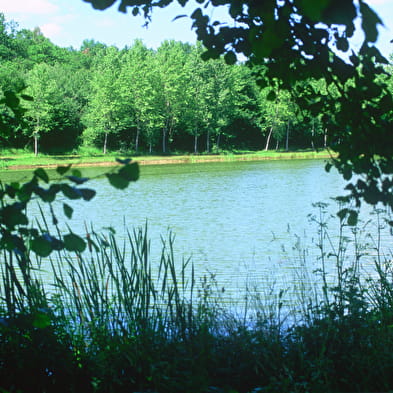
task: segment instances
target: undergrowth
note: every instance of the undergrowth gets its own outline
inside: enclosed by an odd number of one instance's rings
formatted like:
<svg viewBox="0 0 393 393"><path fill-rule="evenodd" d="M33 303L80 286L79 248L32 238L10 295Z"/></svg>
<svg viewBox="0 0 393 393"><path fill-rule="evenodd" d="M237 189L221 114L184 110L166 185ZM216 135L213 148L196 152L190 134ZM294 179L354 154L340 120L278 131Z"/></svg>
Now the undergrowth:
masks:
<svg viewBox="0 0 393 393"><path fill-rule="evenodd" d="M113 233L105 236L90 229L86 235L88 246L85 252L60 251L46 258L31 258L28 269L20 271L11 251L3 251L1 268L0 345L0 391L5 392L147 392L167 393L354 392L388 391L393 389L393 271L389 247L383 249L384 213L377 211L373 220L376 225L375 237L366 234L371 222L350 227L343 217L334 231L328 229L326 204L319 204L317 214L311 218L317 226L319 256L311 262L300 245L302 283L283 289L271 290L268 297L256 285L239 296L243 309L229 307L213 276L197 275L190 260L177 261L173 251L173 236L163 239L161 256L158 261L152 260L146 227L129 232L126 240L119 242Z"/></svg>

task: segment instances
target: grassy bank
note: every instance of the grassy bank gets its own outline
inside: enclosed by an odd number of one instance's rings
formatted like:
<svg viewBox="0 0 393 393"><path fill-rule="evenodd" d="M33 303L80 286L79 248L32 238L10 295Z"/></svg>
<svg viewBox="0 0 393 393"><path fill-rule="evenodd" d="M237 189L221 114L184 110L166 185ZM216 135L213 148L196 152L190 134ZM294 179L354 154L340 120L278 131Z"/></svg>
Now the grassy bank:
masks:
<svg viewBox="0 0 393 393"><path fill-rule="evenodd" d="M73 166L106 166L113 165L115 157L124 156L128 156L132 157L142 165L185 163L232 161L243 161L285 159L302 159L325 158L330 157L329 152L325 151L318 151L306 150L289 152L281 151L263 151L251 152L247 151L231 152L221 154L185 155L179 154L160 156L161 155L141 156L135 156L132 151L128 153L120 152L111 152L104 155L98 151L90 151L79 154L61 155L54 155L40 154L36 157L33 153L29 153L19 150L9 150L0 152L0 167L6 169L25 169L37 167L55 167L59 165L73 164Z"/></svg>
<svg viewBox="0 0 393 393"><path fill-rule="evenodd" d="M340 222L338 237L334 241L329 235L325 221L318 220L325 215L322 204L314 221L318 227L320 254L311 266L317 266L315 273L298 269L304 284L299 288L265 288L259 283L245 290L239 306L228 305L218 284L209 275L197 281L191 262L178 260L173 252L173 237L169 236L162 246L161 259L152 261L146 228L131 231L124 242L119 243L114 235L104 236L90 230L91 247L82 253L60 252L52 258L25 261L5 250L1 266L0 341L0 390L6 392L105 392L182 393L385 392L393 390L393 270L388 249L383 249L377 236L375 242L359 244L359 236L365 228L350 228L344 220ZM372 255L376 267L366 275L362 265L363 256ZM42 274L51 271L52 285L43 284ZM383 218L380 214L376 216L377 225L382 226ZM307 250L299 250L307 259Z"/></svg>

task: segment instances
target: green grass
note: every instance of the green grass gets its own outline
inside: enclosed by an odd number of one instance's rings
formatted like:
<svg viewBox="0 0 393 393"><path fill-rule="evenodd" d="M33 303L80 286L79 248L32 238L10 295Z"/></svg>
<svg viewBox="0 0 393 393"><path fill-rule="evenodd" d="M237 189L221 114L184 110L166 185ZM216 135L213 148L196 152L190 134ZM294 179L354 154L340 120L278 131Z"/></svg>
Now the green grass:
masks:
<svg viewBox="0 0 393 393"><path fill-rule="evenodd" d="M0 168L21 168L39 166L53 166L69 164L86 166L95 165L102 163L112 164L116 157L120 157L129 156L146 165L150 163L157 164L162 164L175 162L188 163L219 161L234 161L274 159L303 159L322 158L329 157L328 151L319 151L317 152L308 150L291 152L277 151L261 151L255 152L243 151L223 153L219 155L214 154L188 155L181 154L160 156L161 155L134 156L131 151L129 154L122 152L110 152L105 155L96 149L83 149L75 154L61 155L56 155L40 154L36 156L32 153L21 150L4 150L0 152Z"/></svg>

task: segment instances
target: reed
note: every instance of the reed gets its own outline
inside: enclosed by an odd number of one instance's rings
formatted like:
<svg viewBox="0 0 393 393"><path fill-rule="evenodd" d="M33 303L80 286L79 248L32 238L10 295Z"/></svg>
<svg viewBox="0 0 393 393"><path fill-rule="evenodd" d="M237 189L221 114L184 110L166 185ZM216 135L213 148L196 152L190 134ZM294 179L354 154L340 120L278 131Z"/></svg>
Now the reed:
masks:
<svg viewBox="0 0 393 393"><path fill-rule="evenodd" d="M176 260L174 253L174 236L170 231L162 240L161 255L153 260L147 226L129 231L121 242L111 231L105 235L86 227L87 249L83 252L68 252L63 250L46 258L35 258L4 251L1 267L0 340L0 388L8 392L156 392L160 393L251 392L305 392L388 391L393 389L391 370L393 366L393 268L389 247L384 248L382 233L386 232L388 216L378 209L372 221L353 227L343 218L331 223L325 204L318 204L316 214L310 217L317 227L318 259L310 261L307 251L298 239L295 250L302 259L297 274L303 279L294 286L262 283L254 283L245 290L242 306L224 302L220 288L213 273L198 278L189 259ZM50 285L42 279L42 272L53 277ZM41 230L46 230L48 225L43 217ZM365 260L374 262L373 268L365 264Z"/></svg>

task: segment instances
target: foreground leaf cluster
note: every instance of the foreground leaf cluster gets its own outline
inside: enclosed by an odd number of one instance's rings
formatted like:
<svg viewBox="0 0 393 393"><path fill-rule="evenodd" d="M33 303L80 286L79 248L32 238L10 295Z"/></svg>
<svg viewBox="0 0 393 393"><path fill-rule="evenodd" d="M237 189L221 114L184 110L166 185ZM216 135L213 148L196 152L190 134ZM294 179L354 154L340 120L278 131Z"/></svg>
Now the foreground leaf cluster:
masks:
<svg viewBox="0 0 393 393"><path fill-rule="evenodd" d="M90 179L82 176L80 170L72 169L70 165L64 167L60 166L55 170L60 177L51 183L48 173L42 168L35 169L32 179L24 183L14 182L7 184L1 184L0 195L1 206L0 211L0 249L16 254L20 265L24 266L28 264L30 251L41 257L47 257L54 251L60 251L65 249L71 252L81 252L85 250L88 241L70 230L70 233L63 235L56 229L59 221L53 205L57 200L62 206L66 218L71 219L73 214L73 208L63 199L90 201L96 194L95 190L84 186ZM119 189L124 189L132 182L139 178L139 171L138 164L128 159L124 160L119 159L118 162L123 165L119 169L106 174L111 185ZM43 202L49 206L50 216L44 220L44 225L36 225L33 218L29 216L27 208L33 201Z"/></svg>

